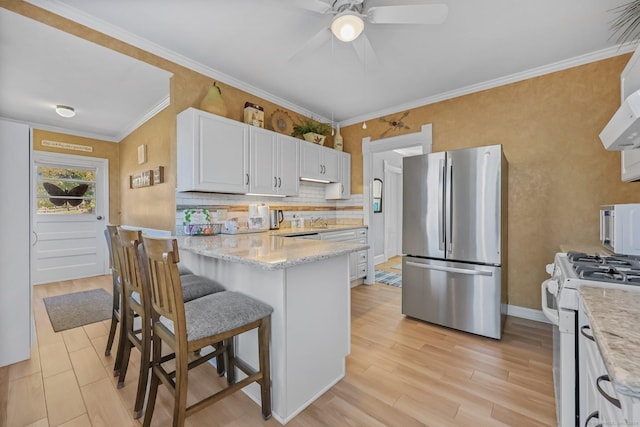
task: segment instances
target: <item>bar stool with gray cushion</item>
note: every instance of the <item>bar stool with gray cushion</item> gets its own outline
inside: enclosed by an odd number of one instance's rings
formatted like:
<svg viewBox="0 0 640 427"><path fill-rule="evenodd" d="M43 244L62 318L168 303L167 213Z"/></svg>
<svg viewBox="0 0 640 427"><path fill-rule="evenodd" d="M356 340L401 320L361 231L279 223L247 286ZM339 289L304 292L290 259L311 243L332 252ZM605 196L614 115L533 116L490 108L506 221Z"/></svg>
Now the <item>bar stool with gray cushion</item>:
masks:
<svg viewBox="0 0 640 427"><path fill-rule="evenodd" d="M153 340L152 375L147 406L143 426L150 426L160 381L167 386L174 396L173 427L182 427L187 416L254 382L260 384L262 413L264 419L271 418L271 388L269 351L271 307L242 293L226 291L216 293L184 303L181 281L177 268L179 254L176 240L157 239L143 236L145 252L141 261L143 274L147 275L151 289ZM188 407L187 402L188 370L203 363L220 354L224 354L227 374L227 387ZM233 349L233 338L241 333L258 328L258 351L259 367L257 371L235 356ZM166 367L167 358L162 356L161 348L165 345L172 349L175 356L174 364ZM212 345L216 347L214 351L190 362L188 356ZM236 382L235 375L236 367L248 376ZM215 346L222 341L223 346ZM176 370L169 370L173 365Z"/></svg>
<svg viewBox="0 0 640 427"><path fill-rule="evenodd" d="M107 225L104 232L106 238L109 255L109 261L112 277L112 315L109 333L105 351L105 356L110 356L118 323L121 321L121 314L122 272L121 252L115 250L114 245L118 238L116 225ZM116 359L114 363L114 376L118 375L120 370L122 354L120 348L117 348ZM118 341L122 343L122 333Z"/></svg>
<svg viewBox="0 0 640 427"><path fill-rule="evenodd" d="M142 416L150 366L151 337L150 310L150 291L148 286L143 283L143 276L140 271L140 266L137 251L144 251L141 243L142 235L141 231L117 227L118 237L115 247L117 252L121 253L123 268L122 310L123 316L121 326L125 332L122 343L122 357L118 383L118 389L123 387L127 371L132 346L136 348L141 352L141 357L136 399L134 406L134 417L138 418ZM217 292L223 291L224 287L212 280L192 274L187 274L183 276L185 287L183 291L191 300ZM221 355L218 360L219 373L224 374L224 362ZM140 326L138 330L134 325L134 316L139 318Z"/></svg>

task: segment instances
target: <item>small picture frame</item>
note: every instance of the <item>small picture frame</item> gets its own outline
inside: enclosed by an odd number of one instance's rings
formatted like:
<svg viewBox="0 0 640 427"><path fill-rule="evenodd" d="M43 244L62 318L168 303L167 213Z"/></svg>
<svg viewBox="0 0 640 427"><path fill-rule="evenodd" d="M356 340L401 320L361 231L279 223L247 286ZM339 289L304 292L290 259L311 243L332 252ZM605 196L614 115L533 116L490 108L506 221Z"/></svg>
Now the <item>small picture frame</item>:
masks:
<svg viewBox="0 0 640 427"><path fill-rule="evenodd" d="M147 159L147 145L145 144L144 144L137 146L138 165L146 163Z"/></svg>

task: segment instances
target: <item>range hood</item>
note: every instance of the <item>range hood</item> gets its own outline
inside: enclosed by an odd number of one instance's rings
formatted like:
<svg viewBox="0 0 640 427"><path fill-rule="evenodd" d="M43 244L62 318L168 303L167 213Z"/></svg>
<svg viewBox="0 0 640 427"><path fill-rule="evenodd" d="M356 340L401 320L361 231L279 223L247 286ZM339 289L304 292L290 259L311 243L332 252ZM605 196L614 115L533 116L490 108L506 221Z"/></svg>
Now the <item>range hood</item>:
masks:
<svg viewBox="0 0 640 427"><path fill-rule="evenodd" d="M602 142L606 150L615 151L621 151L640 147L640 89L627 97L620 107L599 135Z"/></svg>

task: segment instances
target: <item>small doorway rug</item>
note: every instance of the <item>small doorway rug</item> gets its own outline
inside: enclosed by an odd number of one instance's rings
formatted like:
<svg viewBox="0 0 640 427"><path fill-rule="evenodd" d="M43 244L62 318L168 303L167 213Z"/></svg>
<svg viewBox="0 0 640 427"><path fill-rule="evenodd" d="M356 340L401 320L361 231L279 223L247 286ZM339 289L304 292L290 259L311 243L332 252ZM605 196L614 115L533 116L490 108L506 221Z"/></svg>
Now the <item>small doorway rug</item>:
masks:
<svg viewBox="0 0 640 427"><path fill-rule="evenodd" d="M43 301L45 305L54 331L57 332L105 320L111 317L113 297L103 288L90 290L44 298Z"/></svg>
<svg viewBox="0 0 640 427"><path fill-rule="evenodd" d="M402 274L393 273L379 270L375 270L375 280L376 282L398 287L402 287Z"/></svg>

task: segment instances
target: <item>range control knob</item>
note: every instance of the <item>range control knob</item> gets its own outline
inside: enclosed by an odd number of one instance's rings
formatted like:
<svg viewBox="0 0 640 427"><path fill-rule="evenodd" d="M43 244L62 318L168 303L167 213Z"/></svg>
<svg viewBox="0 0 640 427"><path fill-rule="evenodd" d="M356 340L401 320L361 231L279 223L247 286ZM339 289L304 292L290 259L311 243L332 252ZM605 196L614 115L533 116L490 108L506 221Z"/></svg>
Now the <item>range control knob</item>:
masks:
<svg viewBox="0 0 640 427"><path fill-rule="evenodd" d="M550 279L548 282L547 286L548 292L555 296L557 296L558 292L558 286L559 288L558 281L554 279Z"/></svg>
<svg viewBox="0 0 640 427"><path fill-rule="evenodd" d="M555 265L553 264L547 264L546 267L546 271L549 275L553 275L555 269Z"/></svg>

